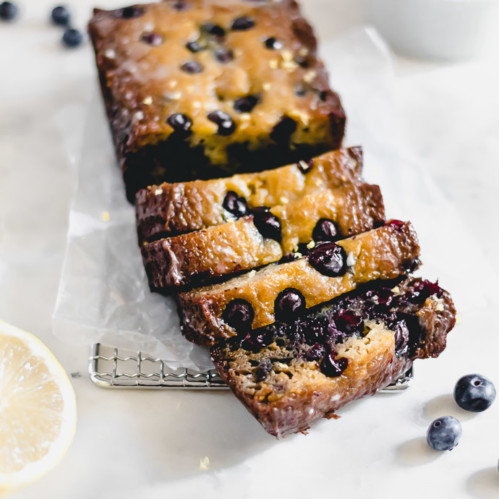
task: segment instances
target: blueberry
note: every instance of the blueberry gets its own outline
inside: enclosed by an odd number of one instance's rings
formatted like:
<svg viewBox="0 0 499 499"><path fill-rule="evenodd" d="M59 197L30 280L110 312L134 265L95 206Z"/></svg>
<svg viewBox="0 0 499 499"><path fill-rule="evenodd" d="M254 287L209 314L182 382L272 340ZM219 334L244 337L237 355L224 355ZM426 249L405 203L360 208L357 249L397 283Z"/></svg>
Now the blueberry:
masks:
<svg viewBox="0 0 499 499"><path fill-rule="evenodd" d="M451 416L446 416L434 420L429 427L427 433L427 442L430 447L438 451L451 450L457 446L462 433L462 428L460 422L455 418Z"/></svg>
<svg viewBox="0 0 499 499"><path fill-rule="evenodd" d="M5 2L0 3L0 19L7 21L13 20L16 17L18 13L18 7L14 4L13 3L8 1L3 1Z"/></svg>
<svg viewBox="0 0 499 499"><path fill-rule="evenodd" d="M259 101L259 97L254 95L247 95L239 98L234 101L234 111L241 113L248 113L252 111Z"/></svg>
<svg viewBox="0 0 499 499"><path fill-rule="evenodd" d="M242 299L233 299L226 307L222 315L224 321L230 326L238 330L244 331L250 329L252 323L254 318L254 312L250 303Z"/></svg>
<svg viewBox="0 0 499 499"><path fill-rule="evenodd" d="M187 10L189 7L188 3L182 0L175 1L172 5L175 10L182 11Z"/></svg>
<svg viewBox="0 0 499 499"><path fill-rule="evenodd" d="M395 341L395 352L399 355L405 353L410 339L410 332L406 321L402 319L396 322L392 327L395 333L394 337Z"/></svg>
<svg viewBox="0 0 499 499"><path fill-rule="evenodd" d="M144 33L141 37L141 41L145 43L153 46L157 46L161 45L163 41L163 37L159 34L157 33L152 32L148 33Z"/></svg>
<svg viewBox="0 0 499 499"><path fill-rule="evenodd" d="M168 117L167 122L175 131L182 134L182 135L186 135L190 134L190 130L192 126L192 121L187 115L180 113L174 113Z"/></svg>
<svg viewBox="0 0 499 499"><path fill-rule="evenodd" d="M274 215L270 211L268 207L257 207L252 210L253 217L253 221L256 227L263 237L273 239L277 241L281 241L282 235L281 221Z"/></svg>
<svg viewBox="0 0 499 499"><path fill-rule="evenodd" d="M312 237L315 242L334 241L339 238L339 231L334 221L325 218L321 218L317 223L313 230Z"/></svg>
<svg viewBox="0 0 499 499"><path fill-rule="evenodd" d="M207 23L201 26L201 31L202 31L207 34L216 37L221 38L225 36L225 31L221 26L213 24L214 23Z"/></svg>
<svg viewBox="0 0 499 499"><path fill-rule="evenodd" d="M251 351L256 353L269 345L273 340L273 335L271 331L264 328L259 331L252 331L248 332L241 343L241 348Z"/></svg>
<svg viewBox="0 0 499 499"><path fill-rule="evenodd" d="M199 52L206 49L206 47L207 46L203 45L197 41L191 41L186 44L186 47L189 51L194 53Z"/></svg>
<svg viewBox="0 0 499 499"><path fill-rule="evenodd" d="M214 53L216 60L222 63L226 63L231 61L234 59L234 55L232 51L232 50L221 47L222 48L217 48Z"/></svg>
<svg viewBox="0 0 499 499"><path fill-rule="evenodd" d="M347 266L346 263L346 255L344 249L340 246L332 242L319 244L310 250L308 257L310 265L319 272L330 277L337 277L345 274Z"/></svg>
<svg viewBox="0 0 499 499"><path fill-rule="evenodd" d="M271 359L263 359L254 370L253 373L256 382L260 382L265 380L268 376L272 369L272 364L270 360Z"/></svg>
<svg viewBox="0 0 499 499"><path fill-rule="evenodd" d="M251 17L247 16L242 16L240 17L235 19L232 24L232 30L237 30L241 31L250 29L255 26L255 22Z"/></svg>
<svg viewBox="0 0 499 499"><path fill-rule="evenodd" d="M54 24L62 26L67 26L70 22L70 14L68 9L64 6L55 6L51 12L51 19Z"/></svg>
<svg viewBox="0 0 499 499"><path fill-rule="evenodd" d="M326 354L326 351L325 346L319 343L315 343L305 354L305 358L310 361L318 361L323 358Z"/></svg>
<svg viewBox="0 0 499 499"><path fill-rule="evenodd" d="M203 71L203 67L199 62L195 61L188 61L181 66L181 69L185 72L190 74L194 74L199 73Z"/></svg>
<svg viewBox="0 0 499 499"><path fill-rule="evenodd" d="M127 7L122 9L118 12L122 18L126 19L130 19L139 17L143 15L145 11L144 12L144 8L135 6L130 6L132 7Z"/></svg>
<svg viewBox="0 0 499 499"><path fill-rule="evenodd" d="M248 213L248 206L245 198L232 191L228 191L224 199L223 204L223 208L238 218L242 217Z"/></svg>
<svg viewBox="0 0 499 499"><path fill-rule="evenodd" d="M283 46L282 42L278 40L274 37L269 37L271 38L266 39L264 43L264 44L267 49L274 50L279 50L283 48Z"/></svg>
<svg viewBox="0 0 499 499"><path fill-rule="evenodd" d="M309 59L307 56L303 56L297 55L294 60L295 60L296 64L303 68L308 68L310 64Z"/></svg>
<svg viewBox="0 0 499 499"><path fill-rule="evenodd" d="M207 115L208 119L218 125L218 134L225 136L231 135L235 130L236 126L231 117L226 113L222 111L218 110L212 112Z"/></svg>
<svg viewBox="0 0 499 499"><path fill-rule="evenodd" d="M290 141L291 136L295 131L297 127L296 121L289 117L285 116L275 125L270 135L271 139L279 143L285 143Z"/></svg>
<svg viewBox="0 0 499 499"><path fill-rule="evenodd" d="M496 396L496 390L494 385L490 380L483 376L476 374L470 374L459 379L455 387L454 393L454 397L458 405L465 410L473 412L482 412L489 408L494 401Z"/></svg>
<svg viewBox="0 0 499 499"><path fill-rule="evenodd" d="M74 28L68 28L63 32L62 42L65 46L73 48L81 45L83 40L83 36L80 31Z"/></svg>
<svg viewBox="0 0 499 499"><path fill-rule="evenodd" d="M320 364L320 368L322 373L329 377L336 377L340 376L344 372L348 365L348 358L335 358L335 353L331 352L330 354L325 356Z"/></svg>
<svg viewBox="0 0 499 499"><path fill-rule="evenodd" d="M359 332L362 324L363 326L363 321L361 316L356 314L350 310L341 309L335 314L334 319L337 328L342 331L349 333Z"/></svg>
<svg viewBox="0 0 499 499"><path fill-rule="evenodd" d="M306 302L304 296L299 290L292 288L287 288L279 294L275 300L274 309L276 320L286 322L290 322L298 315L306 310Z"/></svg>

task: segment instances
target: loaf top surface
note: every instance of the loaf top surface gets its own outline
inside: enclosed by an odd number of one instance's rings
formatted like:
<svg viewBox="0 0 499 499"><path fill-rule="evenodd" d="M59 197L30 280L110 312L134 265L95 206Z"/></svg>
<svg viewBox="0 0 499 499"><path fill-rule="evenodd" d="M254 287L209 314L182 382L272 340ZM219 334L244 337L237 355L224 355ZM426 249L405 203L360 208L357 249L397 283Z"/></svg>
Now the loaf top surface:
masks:
<svg viewBox="0 0 499 499"><path fill-rule="evenodd" d="M316 118L325 119L333 112L344 115L336 95L329 90L327 75L323 65L316 57L316 40L310 26L302 17L295 0L272 2L234 0L178 0L134 6L110 11L96 9L89 25L90 34L95 48L98 66L110 96L118 127L121 119L124 128L130 127L129 145L132 149L164 140L175 132L193 134L197 136L231 135L231 141L242 142L246 138L267 134L288 117L305 127Z"/></svg>

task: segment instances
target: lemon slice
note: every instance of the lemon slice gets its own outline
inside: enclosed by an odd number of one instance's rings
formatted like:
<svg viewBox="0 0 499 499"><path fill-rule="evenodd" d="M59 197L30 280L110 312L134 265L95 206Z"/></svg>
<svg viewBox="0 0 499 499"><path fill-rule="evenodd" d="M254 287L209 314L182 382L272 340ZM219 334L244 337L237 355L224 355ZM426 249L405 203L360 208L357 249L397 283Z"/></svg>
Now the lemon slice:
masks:
<svg viewBox="0 0 499 499"><path fill-rule="evenodd" d="M63 368L44 344L33 335L0 321L0 496L16 490L36 480L56 465L64 455L73 438L76 425L76 406L73 388Z"/></svg>

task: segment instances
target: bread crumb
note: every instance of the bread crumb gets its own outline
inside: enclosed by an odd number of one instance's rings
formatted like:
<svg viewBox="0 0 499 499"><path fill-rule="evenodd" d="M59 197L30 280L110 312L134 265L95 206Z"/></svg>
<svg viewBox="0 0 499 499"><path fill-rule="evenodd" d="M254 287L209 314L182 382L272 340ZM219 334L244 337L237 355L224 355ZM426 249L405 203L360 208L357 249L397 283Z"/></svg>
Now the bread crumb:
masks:
<svg viewBox="0 0 499 499"><path fill-rule="evenodd" d="M313 70L306 73L303 78L305 82L310 83L315 79L317 75L316 71Z"/></svg>
<svg viewBox="0 0 499 499"><path fill-rule="evenodd" d="M456 324L461 324L462 322L461 316L458 314L457 313L455 317L456 321Z"/></svg>
<svg viewBox="0 0 499 499"><path fill-rule="evenodd" d="M435 308L436 311L439 312L443 312L444 310L444 306L442 302L438 302Z"/></svg>
<svg viewBox="0 0 499 499"><path fill-rule="evenodd" d="M314 248L316 244L315 241L313 241L313 240L309 242L306 247L309 249L310 249Z"/></svg>
<svg viewBox="0 0 499 499"><path fill-rule="evenodd" d="M304 171L306 171L310 169L310 165L306 162L304 160L300 160L299 163L299 164ZM320 181L319 179L316 179L316 183L318 186L317 181L321 182Z"/></svg>
<svg viewBox="0 0 499 499"><path fill-rule="evenodd" d="M143 103L146 105L151 105L153 101L152 97L150 96L148 96L143 99Z"/></svg>
<svg viewBox="0 0 499 499"><path fill-rule="evenodd" d="M392 292L397 295L401 294L400 289L398 286L396 286L390 290L392 291Z"/></svg>
<svg viewBox="0 0 499 499"><path fill-rule="evenodd" d="M105 211L101 213L101 220L105 222L109 222L110 218L110 215L108 211Z"/></svg>
<svg viewBox="0 0 499 499"><path fill-rule="evenodd" d="M114 49L110 48L111 49L106 49L104 53L105 57L106 57L109 59L113 59L116 57L116 53Z"/></svg>
<svg viewBox="0 0 499 499"><path fill-rule="evenodd" d="M161 187L157 188L154 192L155 195L158 196L163 194L163 191Z"/></svg>
<svg viewBox="0 0 499 499"><path fill-rule="evenodd" d="M199 468L204 471L209 470L210 460L208 456L204 456L201 460L200 458Z"/></svg>

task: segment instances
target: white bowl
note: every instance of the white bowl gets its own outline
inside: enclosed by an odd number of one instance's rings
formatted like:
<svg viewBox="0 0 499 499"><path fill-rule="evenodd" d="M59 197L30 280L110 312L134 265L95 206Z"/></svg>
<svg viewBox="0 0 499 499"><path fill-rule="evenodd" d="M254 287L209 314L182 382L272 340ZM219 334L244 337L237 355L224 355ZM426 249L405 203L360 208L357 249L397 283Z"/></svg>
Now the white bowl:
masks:
<svg viewBox="0 0 499 499"><path fill-rule="evenodd" d="M453 60L468 59L493 52L499 45L499 0L368 0L371 21L380 33L395 50L407 55L426 58Z"/></svg>

